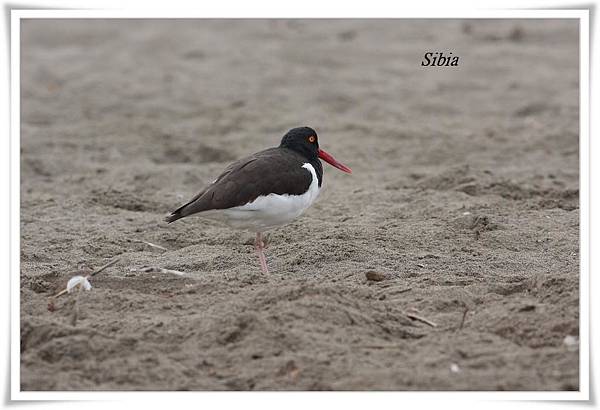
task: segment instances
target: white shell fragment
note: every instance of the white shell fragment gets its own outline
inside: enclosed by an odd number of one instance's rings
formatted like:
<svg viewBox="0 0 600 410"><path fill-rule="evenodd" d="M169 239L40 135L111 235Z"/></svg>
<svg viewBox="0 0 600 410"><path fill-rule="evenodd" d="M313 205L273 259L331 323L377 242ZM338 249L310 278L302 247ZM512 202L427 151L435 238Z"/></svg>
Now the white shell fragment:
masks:
<svg viewBox="0 0 600 410"><path fill-rule="evenodd" d="M450 371L453 373L459 373L461 370L457 363L451 363L450 367Z"/></svg>
<svg viewBox="0 0 600 410"><path fill-rule="evenodd" d="M79 275L73 277L68 281L67 286L67 292L71 292L79 286L83 287L84 290L90 290L92 287L91 283L90 283L86 277L80 276Z"/></svg>

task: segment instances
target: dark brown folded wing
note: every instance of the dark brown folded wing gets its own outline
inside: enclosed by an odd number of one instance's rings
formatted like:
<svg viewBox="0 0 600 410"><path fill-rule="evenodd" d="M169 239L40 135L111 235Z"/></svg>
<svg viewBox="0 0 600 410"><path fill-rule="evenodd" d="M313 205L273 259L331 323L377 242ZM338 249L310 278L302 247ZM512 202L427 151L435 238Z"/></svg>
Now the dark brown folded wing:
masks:
<svg viewBox="0 0 600 410"><path fill-rule="evenodd" d="M166 218L166 222L172 222L183 217L200 212L211 210L226 209L244 205L253 201L260 196L265 196L271 194L280 194L301 195L307 191L312 181L312 175L310 171L302 167L305 162L301 155L285 148L271 148L235 162L229 166L214 182L199 193L187 203L176 210Z"/></svg>

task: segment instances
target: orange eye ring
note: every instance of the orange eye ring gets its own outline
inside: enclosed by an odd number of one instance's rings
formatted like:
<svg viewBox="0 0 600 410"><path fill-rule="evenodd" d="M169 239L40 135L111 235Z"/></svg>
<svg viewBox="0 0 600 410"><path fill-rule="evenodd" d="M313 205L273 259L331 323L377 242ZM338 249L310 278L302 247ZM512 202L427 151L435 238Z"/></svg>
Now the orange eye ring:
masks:
<svg viewBox="0 0 600 410"><path fill-rule="evenodd" d="M308 139L308 140L310 143L314 143L316 141L316 137L314 136L310 136Z"/></svg>

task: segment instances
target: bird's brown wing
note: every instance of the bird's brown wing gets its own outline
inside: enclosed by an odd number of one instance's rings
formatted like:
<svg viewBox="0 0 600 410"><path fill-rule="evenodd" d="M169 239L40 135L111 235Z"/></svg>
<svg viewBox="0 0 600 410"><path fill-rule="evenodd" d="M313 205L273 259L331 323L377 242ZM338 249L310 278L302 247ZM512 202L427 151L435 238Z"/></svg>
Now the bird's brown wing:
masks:
<svg viewBox="0 0 600 410"><path fill-rule="evenodd" d="M226 209L247 204L253 201L258 197L267 195L272 193L279 194L301 195L307 191L312 181L312 173L302 166L306 161L302 156L290 150L283 148L271 148L235 162L226 168L224 172L211 184L199 193L187 203L171 213L166 219L167 222L172 222L183 217L200 212L211 210Z"/></svg>

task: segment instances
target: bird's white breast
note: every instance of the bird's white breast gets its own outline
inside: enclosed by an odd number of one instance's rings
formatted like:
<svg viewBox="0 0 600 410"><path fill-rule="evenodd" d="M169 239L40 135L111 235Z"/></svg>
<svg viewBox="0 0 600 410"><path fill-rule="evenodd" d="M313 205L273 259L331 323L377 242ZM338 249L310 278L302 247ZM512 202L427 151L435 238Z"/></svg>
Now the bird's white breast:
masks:
<svg viewBox="0 0 600 410"><path fill-rule="evenodd" d="M314 168L310 163L306 163L301 166L311 172L312 180L308 189L304 194L298 195L282 194L284 195L272 194L258 197L254 201L244 205L220 211L223 218L219 218L232 227L240 229L247 229L258 232L286 224L298 217L313 203L318 196L320 189L318 182L318 178Z"/></svg>

